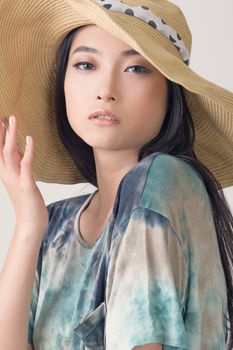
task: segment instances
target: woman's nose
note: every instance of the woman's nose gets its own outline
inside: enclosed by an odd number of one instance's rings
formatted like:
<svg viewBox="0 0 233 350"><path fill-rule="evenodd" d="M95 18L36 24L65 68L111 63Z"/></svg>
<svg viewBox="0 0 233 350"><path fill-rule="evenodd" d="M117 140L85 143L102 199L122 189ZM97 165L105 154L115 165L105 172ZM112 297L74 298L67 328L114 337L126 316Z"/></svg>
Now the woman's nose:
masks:
<svg viewBox="0 0 233 350"><path fill-rule="evenodd" d="M111 100L115 101L117 99L111 95L107 94L99 94L97 98L97 99L102 100L106 102L110 101Z"/></svg>
<svg viewBox="0 0 233 350"><path fill-rule="evenodd" d="M101 77L101 81L99 87L97 98L97 99L102 100L105 102L111 101L115 101L117 98L117 89L119 89L119 85L118 78L116 74L113 69L109 68L109 69L103 72Z"/></svg>

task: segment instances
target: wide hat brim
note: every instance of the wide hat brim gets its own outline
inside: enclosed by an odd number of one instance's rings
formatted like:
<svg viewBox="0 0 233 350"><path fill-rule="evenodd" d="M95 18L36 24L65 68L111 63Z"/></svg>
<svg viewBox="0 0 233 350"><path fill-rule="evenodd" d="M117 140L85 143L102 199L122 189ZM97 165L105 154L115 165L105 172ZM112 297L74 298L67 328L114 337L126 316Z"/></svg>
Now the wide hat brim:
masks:
<svg viewBox="0 0 233 350"><path fill-rule="evenodd" d="M7 126L9 115L15 114L19 122L18 146L20 151L24 153L26 135L32 135L36 146L33 165L34 180L52 183L73 184L87 181L79 173L72 160L61 142L56 129L54 106L54 93L57 49L69 31L80 26L88 24L96 24L123 41L140 53L170 80L180 84L185 88L186 99L195 125L196 137L194 148L197 156L213 174L223 187L233 186L233 94L226 90L204 79L190 69L182 60L178 51L171 42L160 33L139 19L128 15L107 10L92 0L36 0L18 1L4 0L0 7L0 16L1 20L0 35L1 48L0 57L0 118Z"/></svg>

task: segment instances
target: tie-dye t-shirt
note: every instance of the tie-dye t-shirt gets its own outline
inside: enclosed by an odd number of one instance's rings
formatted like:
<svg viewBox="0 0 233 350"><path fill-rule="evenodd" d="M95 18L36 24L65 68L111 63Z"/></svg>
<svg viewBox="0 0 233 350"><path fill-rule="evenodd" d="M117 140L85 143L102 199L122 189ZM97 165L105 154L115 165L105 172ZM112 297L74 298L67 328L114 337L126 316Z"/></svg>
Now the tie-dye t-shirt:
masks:
<svg viewBox="0 0 233 350"><path fill-rule="evenodd" d="M218 246L208 195L200 177L191 165L177 157L154 153L137 163L121 180L115 199L113 211L98 239L92 244L86 243L79 231L79 216L98 189L92 193L61 200L48 205L49 222L40 251L32 296L28 339L36 350L104 350L131 350L136 346L154 343L163 344L163 349L214 350L225 350L225 336L227 309L226 283ZM106 287L103 293L103 282L106 275Z"/></svg>

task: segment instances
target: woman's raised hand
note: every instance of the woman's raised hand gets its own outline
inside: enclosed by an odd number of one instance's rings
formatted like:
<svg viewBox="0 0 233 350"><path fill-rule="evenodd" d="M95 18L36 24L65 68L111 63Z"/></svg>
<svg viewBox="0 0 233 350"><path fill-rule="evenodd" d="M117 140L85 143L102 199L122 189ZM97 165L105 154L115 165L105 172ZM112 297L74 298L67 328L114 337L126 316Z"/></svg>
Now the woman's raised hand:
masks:
<svg viewBox="0 0 233 350"><path fill-rule="evenodd" d="M19 151L16 143L18 130L18 123L16 117L13 116L10 118L9 129L7 130L4 124L0 121L0 177L6 189L14 208L16 217L16 227L24 229L27 232L38 230L39 232L43 232L48 224L48 212L42 196L37 186L33 176L32 167L35 145L32 137L28 136L29 143L26 144L25 151L23 156Z"/></svg>

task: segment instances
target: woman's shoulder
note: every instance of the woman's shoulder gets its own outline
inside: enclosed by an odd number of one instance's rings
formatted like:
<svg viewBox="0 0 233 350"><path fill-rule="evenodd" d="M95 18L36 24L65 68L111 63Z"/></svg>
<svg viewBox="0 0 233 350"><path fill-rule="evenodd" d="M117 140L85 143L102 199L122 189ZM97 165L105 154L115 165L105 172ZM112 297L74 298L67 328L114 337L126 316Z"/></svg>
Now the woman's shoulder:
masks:
<svg viewBox="0 0 233 350"><path fill-rule="evenodd" d="M205 188L201 175L196 168L183 158L176 156L163 153L152 153L152 154L138 162L127 174L123 179L124 189L128 188L135 189L134 187L140 188L142 191L148 188L150 193L153 194L153 191L163 191L167 192L172 190L172 192L179 190L183 191L190 187L195 189L200 188L201 189Z"/></svg>
<svg viewBox="0 0 233 350"><path fill-rule="evenodd" d="M193 188L197 189L197 187L203 189L203 181L200 174L197 169L186 160L180 157L162 153L160 153L151 157L151 160L147 175L146 181L146 185L152 185L153 183L157 186L156 190L159 189L171 190L173 191L186 189L186 187Z"/></svg>
<svg viewBox="0 0 233 350"><path fill-rule="evenodd" d="M123 179L118 195L120 202L117 207L120 212L119 216L123 219L129 217L136 208L146 209L145 210L149 209L168 218L179 215L193 205L199 205L200 202L207 204L209 207L207 192L203 181L198 171L189 163L185 160L175 156L162 153L154 153L140 161L131 169Z"/></svg>
<svg viewBox="0 0 233 350"><path fill-rule="evenodd" d="M199 192L202 195L205 190L205 186L200 173L198 171L192 164L183 158L163 153L154 153L138 162L124 178L122 182L124 195L128 191L128 198L134 192L136 192L138 199L140 196L140 203L147 198L152 198L159 197L162 201L172 197L176 194L180 198L182 195L187 197L187 194L195 193Z"/></svg>
<svg viewBox="0 0 233 350"><path fill-rule="evenodd" d="M56 238L56 236L61 234L65 230L67 234L72 226L75 219L76 215L79 210L85 203L92 194L90 192L89 194L85 194L73 197L66 198L52 202L46 206L48 211L49 221L46 231L44 236L43 243L44 248L50 246L51 242Z"/></svg>
<svg viewBox="0 0 233 350"><path fill-rule="evenodd" d="M184 159L176 156L161 153L152 157L145 181L143 192L142 201L158 197L162 200L173 200L173 206L177 200L184 200L197 195L199 196L206 195L206 190L201 175L196 168Z"/></svg>
<svg viewBox="0 0 233 350"><path fill-rule="evenodd" d="M189 163L183 159L175 156L164 154L159 154L159 155L152 157L145 181L140 203L141 207L149 209L158 213L166 217L171 221L176 222L180 216L187 219L195 216L195 212L201 210L207 213L210 209L209 197L206 188L199 172Z"/></svg>
<svg viewBox="0 0 233 350"><path fill-rule="evenodd" d="M91 194L91 193L87 194L84 194L76 196L64 198L56 201L54 201L46 205L49 214L49 218L55 215L61 215L64 217L68 215L73 211L75 211L80 207L81 207Z"/></svg>

